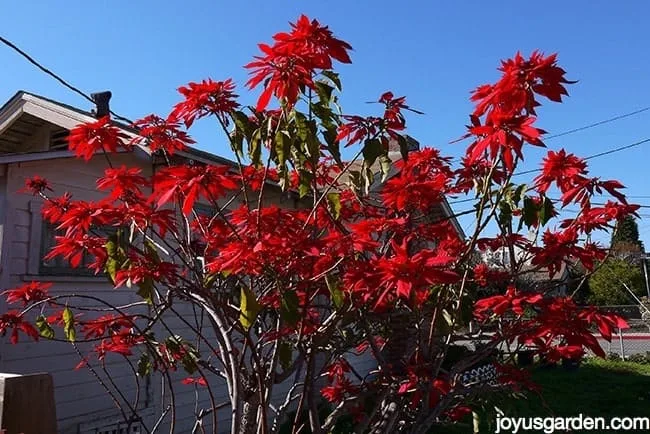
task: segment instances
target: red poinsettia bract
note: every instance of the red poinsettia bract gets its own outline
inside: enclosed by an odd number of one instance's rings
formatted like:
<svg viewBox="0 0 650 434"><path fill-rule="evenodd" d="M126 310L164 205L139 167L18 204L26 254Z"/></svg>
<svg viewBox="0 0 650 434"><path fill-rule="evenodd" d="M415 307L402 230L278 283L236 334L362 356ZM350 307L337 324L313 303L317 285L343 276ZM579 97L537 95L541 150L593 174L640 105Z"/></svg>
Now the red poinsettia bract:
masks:
<svg viewBox="0 0 650 434"><path fill-rule="evenodd" d="M31 281L33 282L23 284L22 286L4 291L2 294L6 296L6 302L10 304L22 302L23 306L47 299L49 297L48 290L52 285L51 283Z"/></svg>
<svg viewBox="0 0 650 434"><path fill-rule="evenodd" d="M199 83L191 82L186 86L182 86L178 90L186 99L175 106L169 117L169 121L174 122L181 119L188 128L192 125L195 120L210 115L214 115L221 119L224 124L228 124L226 115L239 107L239 105L236 101L237 95L234 93L235 85L231 78L223 81L214 81L210 78ZM176 131L176 138L180 137Z"/></svg>
<svg viewBox="0 0 650 434"><path fill-rule="evenodd" d="M170 155L183 150L195 143L193 139L186 132L181 130L179 122L172 119L165 119L153 114L134 122L134 126L138 129L138 135L132 141L133 144L144 145L148 146L153 153L161 149Z"/></svg>
<svg viewBox="0 0 650 434"><path fill-rule="evenodd" d="M14 310L10 310L5 313L0 315L0 335L4 336L8 330L11 330L10 341L13 345L19 342L19 331L36 341L39 339L39 333L33 325L26 320L20 312Z"/></svg>
<svg viewBox="0 0 650 434"><path fill-rule="evenodd" d="M350 45L343 41L335 38L329 29L320 25L316 20L309 20L304 14L292 27L292 31L288 33L279 33L274 36L274 45L258 44L263 55L255 57L255 61L249 63L245 67L250 70L251 77L246 84L251 90L262 83L265 88L258 100L256 109L259 113L266 108L272 95L282 101L290 108L294 106L297 101L301 88L308 87L313 88L313 78L317 70L330 69L332 65L332 58L344 63L351 63L347 51L351 49Z"/></svg>
<svg viewBox="0 0 650 434"><path fill-rule="evenodd" d="M110 153L117 152L120 148L127 149L131 148L127 141L127 136L116 126L112 124L109 116L106 116L96 121L79 125L71 130L68 138L69 144L69 149L74 152L77 157L81 157L87 161L91 159L96 152L105 152Z"/></svg>

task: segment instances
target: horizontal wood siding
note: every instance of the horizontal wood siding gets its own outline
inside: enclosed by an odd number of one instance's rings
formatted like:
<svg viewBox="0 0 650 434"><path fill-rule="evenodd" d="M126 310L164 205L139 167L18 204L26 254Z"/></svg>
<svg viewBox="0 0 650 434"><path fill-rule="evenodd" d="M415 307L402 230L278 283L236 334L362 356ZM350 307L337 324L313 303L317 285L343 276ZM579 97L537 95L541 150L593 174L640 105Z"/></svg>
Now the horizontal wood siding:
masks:
<svg viewBox="0 0 650 434"><path fill-rule="evenodd" d="M5 234L0 259L5 266L3 286L10 287L35 279L47 281L49 277L30 274L34 270L29 270L30 255L39 255L41 240L34 237L34 224L42 224L38 210L41 199L19 191L24 187L25 179L37 175L44 177L50 181L57 195L67 191L76 199L92 200L100 197L95 188L96 181L107 165L104 158L96 157L88 163L71 158L46 161L35 161L8 165L6 180L7 199L2 211L7 213ZM58 426L61 433L77 433L79 424L91 422L99 418L118 414L115 406L91 372L86 369L73 370L80 359L71 345L61 342L31 342L22 336L18 345L11 345L5 338L0 345L0 372L23 373L47 372L52 374L54 383ZM102 298L115 305L136 301L138 297L129 289L115 289L102 277L92 278L58 277L50 291L54 294L73 293L87 294ZM111 379L129 399L133 399L136 389L131 369L120 357L109 354L106 359L106 368ZM117 155L112 158L114 165L135 164L134 155ZM94 360L92 364L98 366L97 375L108 383L108 377ZM74 304L92 306L98 303L75 299ZM150 173L147 162L143 161L142 169L146 173ZM85 353L88 344L82 344L80 350Z"/></svg>

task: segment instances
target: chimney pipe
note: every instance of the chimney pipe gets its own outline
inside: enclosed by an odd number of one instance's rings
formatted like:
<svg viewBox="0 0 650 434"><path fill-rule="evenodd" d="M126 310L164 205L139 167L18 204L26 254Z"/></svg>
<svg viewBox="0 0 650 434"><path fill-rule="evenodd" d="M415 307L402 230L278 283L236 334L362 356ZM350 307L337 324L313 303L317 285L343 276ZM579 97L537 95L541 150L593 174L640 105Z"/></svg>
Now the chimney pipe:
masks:
<svg viewBox="0 0 650 434"><path fill-rule="evenodd" d="M110 91L105 91L101 92L93 93L91 95L92 100L95 102L96 108L93 112L96 118L101 118L110 114L110 109L109 104L112 94Z"/></svg>

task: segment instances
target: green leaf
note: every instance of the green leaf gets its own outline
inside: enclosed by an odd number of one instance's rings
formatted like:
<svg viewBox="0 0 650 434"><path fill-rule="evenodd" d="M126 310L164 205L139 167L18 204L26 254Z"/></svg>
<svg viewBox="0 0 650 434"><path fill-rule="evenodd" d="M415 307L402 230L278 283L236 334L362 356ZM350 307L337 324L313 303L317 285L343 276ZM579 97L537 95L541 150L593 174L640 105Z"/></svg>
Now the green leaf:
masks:
<svg viewBox="0 0 650 434"><path fill-rule="evenodd" d="M500 209L499 217L499 221L503 224L509 224L512 220L512 212L511 203L508 201L504 199L499 204L499 211Z"/></svg>
<svg viewBox="0 0 650 434"><path fill-rule="evenodd" d="M176 335L166 338L165 343L167 349L173 356L180 356L180 361L187 373L192 374L197 370L197 361L199 360L200 356L196 349L189 343L180 336Z"/></svg>
<svg viewBox="0 0 650 434"><path fill-rule="evenodd" d="M520 184L516 189L513 194L512 199L515 205L518 206L525 196L525 194L527 190L527 184Z"/></svg>
<svg viewBox="0 0 650 434"><path fill-rule="evenodd" d="M280 310L280 315L282 319L291 325L297 324L299 320L299 312L298 314L299 300L296 292L288 291L282 294Z"/></svg>
<svg viewBox="0 0 650 434"><path fill-rule="evenodd" d="M442 312L443 317L448 325L451 326L453 326L454 322L452 317L450 313L445 309L443 309Z"/></svg>
<svg viewBox="0 0 650 434"><path fill-rule="evenodd" d="M63 311L62 317L64 324L64 333L69 342L74 342L76 338L76 332L74 326L74 315L71 309L66 306Z"/></svg>
<svg viewBox="0 0 650 434"><path fill-rule="evenodd" d="M250 120L246 114L240 111L233 111L233 117L235 122L235 126L238 132L240 132L247 140L250 139L252 129Z"/></svg>
<svg viewBox="0 0 650 434"><path fill-rule="evenodd" d="M153 372L153 366L150 359L149 355L147 353L143 353L139 359L137 365L137 372L138 376L143 377L147 376Z"/></svg>
<svg viewBox="0 0 650 434"><path fill-rule="evenodd" d="M48 322L44 315L39 315L35 323L41 337L48 339L53 339L55 336L55 332Z"/></svg>
<svg viewBox="0 0 650 434"><path fill-rule="evenodd" d="M353 190L357 191L357 192L361 190L361 172L356 170L349 170L348 175L348 182L350 186Z"/></svg>
<svg viewBox="0 0 650 434"><path fill-rule="evenodd" d="M204 288L208 288L207 289L211 288L214 283L219 276L219 274L215 273L211 273L205 275L203 283Z"/></svg>
<svg viewBox="0 0 650 434"><path fill-rule="evenodd" d="M296 132L298 137L300 138L302 142L307 142L310 132L307 119L305 115L299 112L295 112L295 118Z"/></svg>
<svg viewBox="0 0 650 434"><path fill-rule="evenodd" d="M326 71L322 71L322 75L326 77L336 86L337 90L342 91L342 87L340 79L338 74L333 71L329 70L324 70Z"/></svg>
<svg viewBox="0 0 650 434"><path fill-rule="evenodd" d="M545 197L543 203L541 207L539 217L540 223L543 227L553 216L554 210L554 206L552 202L549 198Z"/></svg>
<svg viewBox="0 0 650 434"><path fill-rule="evenodd" d="M259 167L261 163L261 145L260 147L261 139L261 129L258 127L252 135L251 139L249 142L248 151L251 162L255 167Z"/></svg>
<svg viewBox="0 0 650 434"><path fill-rule="evenodd" d="M537 220L537 215L538 211L537 206L533 200L533 199L529 197L525 197L524 199L522 213L522 219L526 225L529 229Z"/></svg>
<svg viewBox="0 0 650 434"><path fill-rule="evenodd" d="M109 236L105 245L105 247L107 254L107 259L105 265L105 271L110 282L114 285L117 272L124 268L128 263L128 258L121 244L121 231L118 230L117 232Z"/></svg>
<svg viewBox="0 0 650 434"><path fill-rule="evenodd" d="M105 245L107 253L107 259L105 265L105 270L111 284L115 285L115 279L119 266L117 258L117 254L118 250L116 236L112 235L108 240Z"/></svg>
<svg viewBox="0 0 650 434"><path fill-rule="evenodd" d="M339 142L336 139L337 135L336 128L332 127L333 128L328 128L322 131L323 138L324 138L326 143L327 149L331 155L338 164L342 164Z"/></svg>
<svg viewBox="0 0 650 434"><path fill-rule="evenodd" d="M313 179L313 175L310 171L306 170L299 170L300 175L299 192L300 199L310 193L311 189L311 183Z"/></svg>
<svg viewBox="0 0 650 434"><path fill-rule="evenodd" d="M137 295L138 295L149 304L153 304L154 284L154 280L150 277L146 277L145 279L138 283L139 290L137 291Z"/></svg>
<svg viewBox="0 0 650 434"><path fill-rule="evenodd" d="M381 182L385 182L388 177L391 168L391 164L392 162L388 156L389 155L380 155L379 158L380 166L380 170L382 175Z"/></svg>
<svg viewBox="0 0 650 434"><path fill-rule="evenodd" d="M278 131L275 136L275 151L277 158L276 163L280 166L284 167L286 165L286 161L290 153L291 143L290 139L286 131Z"/></svg>
<svg viewBox="0 0 650 434"><path fill-rule="evenodd" d="M333 193L328 193L326 196L330 212L331 212L334 218L338 220L340 217L340 212L342 207L340 199L340 194L335 192Z"/></svg>
<svg viewBox="0 0 650 434"><path fill-rule="evenodd" d="M362 151L364 158L367 167L371 167L379 156L385 153L381 141L378 139L369 139L365 141L364 146Z"/></svg>
<svg viewBox="0 0 650 434"><path fill-rule="evenodd" d="M363 186L363 190L365 194L369 194L370 187L374 182L374 174L372 170L368 167L367 167L363 169L362 174Z"/></svg>
<svg viewBox="0 0 650 434"><path fill-rule="evenodd" d="M195 350L191 349L188 351L184 352L182 357L181 362L186 372L190 375L196 373L197 367L198 355Z"/></svg>
<svg viewBox="0 0 650 434"><path fill-rule="evenodd" d="M244 138L243 134L236 130L230 133L230 145L232 150L238 155L243 158L243 142Z"/></svg>
<svg viewBox="0 0 650 434"><path fill-rule="evenodd" d="M334 88L322 81L315 81L314 83L316 91L321 101L329 103L331 101L332 95Z"/></svg>
<svg viewBox="0 0 650 434"><path fill-rule="evenodd" d="M306 143L306 154L311 158L313 163L318 164L318 160L321 154L320 150L321 144L320 142L314 134L310 134ZM315 125L314 127L312 130L315 130ZM313 121L311 121L311 122L313 126Z"/></svg>
<svg viewBox="0 0 650 434"><path fill-rule="evenodd" d="M157 248L153 242L149 239L145 237L144 244L145 250L147 259L148 259L157 264L159 264L161 261Z"/></svg>
<svg viewBox="0 0 650 434"><path fill-rule="evenodd" d="M538 205L531 197L524 197L524 204L522 212L522 219L529 229L534 224L538 223L543 227L553 217L554 211L554 206L550 198L544 197L542 203Z"/></svg>
<svg viewBox="0 0 650 434"><path fill-rule="evenodd" d="M255 294L246 286L242 286L241 289L240 312L240 322L246 331L251 327L262 307L258 302Z"/></svg>
<svg viewBox="0 0 650 434"><path fill-rule="evenodd" d="M409 147L408 141L406 137L402 135L398 135L398 138L397 138L399 146L402 159L406 161L408 159Z"/></svg>
<svg viewBox="0 0 650 434"><path fill-rule="evenodd" d="M327 286L330 292L332 302L333 302L336 308L341 308L345 301L345 295L341 289L338 280L335 279L328 275L326 275L325 278Z"/></svg>
<svg viewBox="0 0 650 434"><path fill-rule="evenodd" d="M278 350L278 357L281 367L286 370L290 368L293 356L293 349L291 344L284 341L280 343Z"/></svg>

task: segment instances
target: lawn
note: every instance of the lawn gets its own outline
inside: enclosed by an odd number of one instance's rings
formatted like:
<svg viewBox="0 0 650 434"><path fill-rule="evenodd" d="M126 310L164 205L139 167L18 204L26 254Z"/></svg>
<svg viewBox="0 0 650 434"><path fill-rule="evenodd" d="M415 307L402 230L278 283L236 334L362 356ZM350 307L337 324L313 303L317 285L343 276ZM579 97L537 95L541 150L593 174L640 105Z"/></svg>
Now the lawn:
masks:
<svg viewBox="0 0 650 434"><path fill-rule="evenodd" d="M503 410L506 417L536 417L557 416L574 417L580 415L594 417L650 417L650 364L643 364L597 359L589 359L577 370L569 371L559 366L550 368L532 367L532 379L541 389L540 394L530 393L525 399L501 401L496 405ZM429 432L435 434L469 434L473 432L471 416L461 422L453 425L437 426ZM332 432L339 433L349 433L350 429L348 423L343 423ZM481 434L494 432L494 424L488 427L482 423ZM291 432L289 424L285 424L280 430L280 434Z"/></svg>
<svg viewBox="0 0 650 434"><path fill-rule="evenodd" d="M541 387L540 395L530 394L528 398L519 400L512 410L508 410L504 416L542 417L547 416L578 416L581 412L584 416L599 417L628 417L641 416L650 417L650 365L645 365L627 362L596 359L591 359L574 371L567 371L560 367L548 368L535 368L532 373L533 380ZM441 427L433 432L448 434L472 433L470 421L454 426Z"/></svg>

